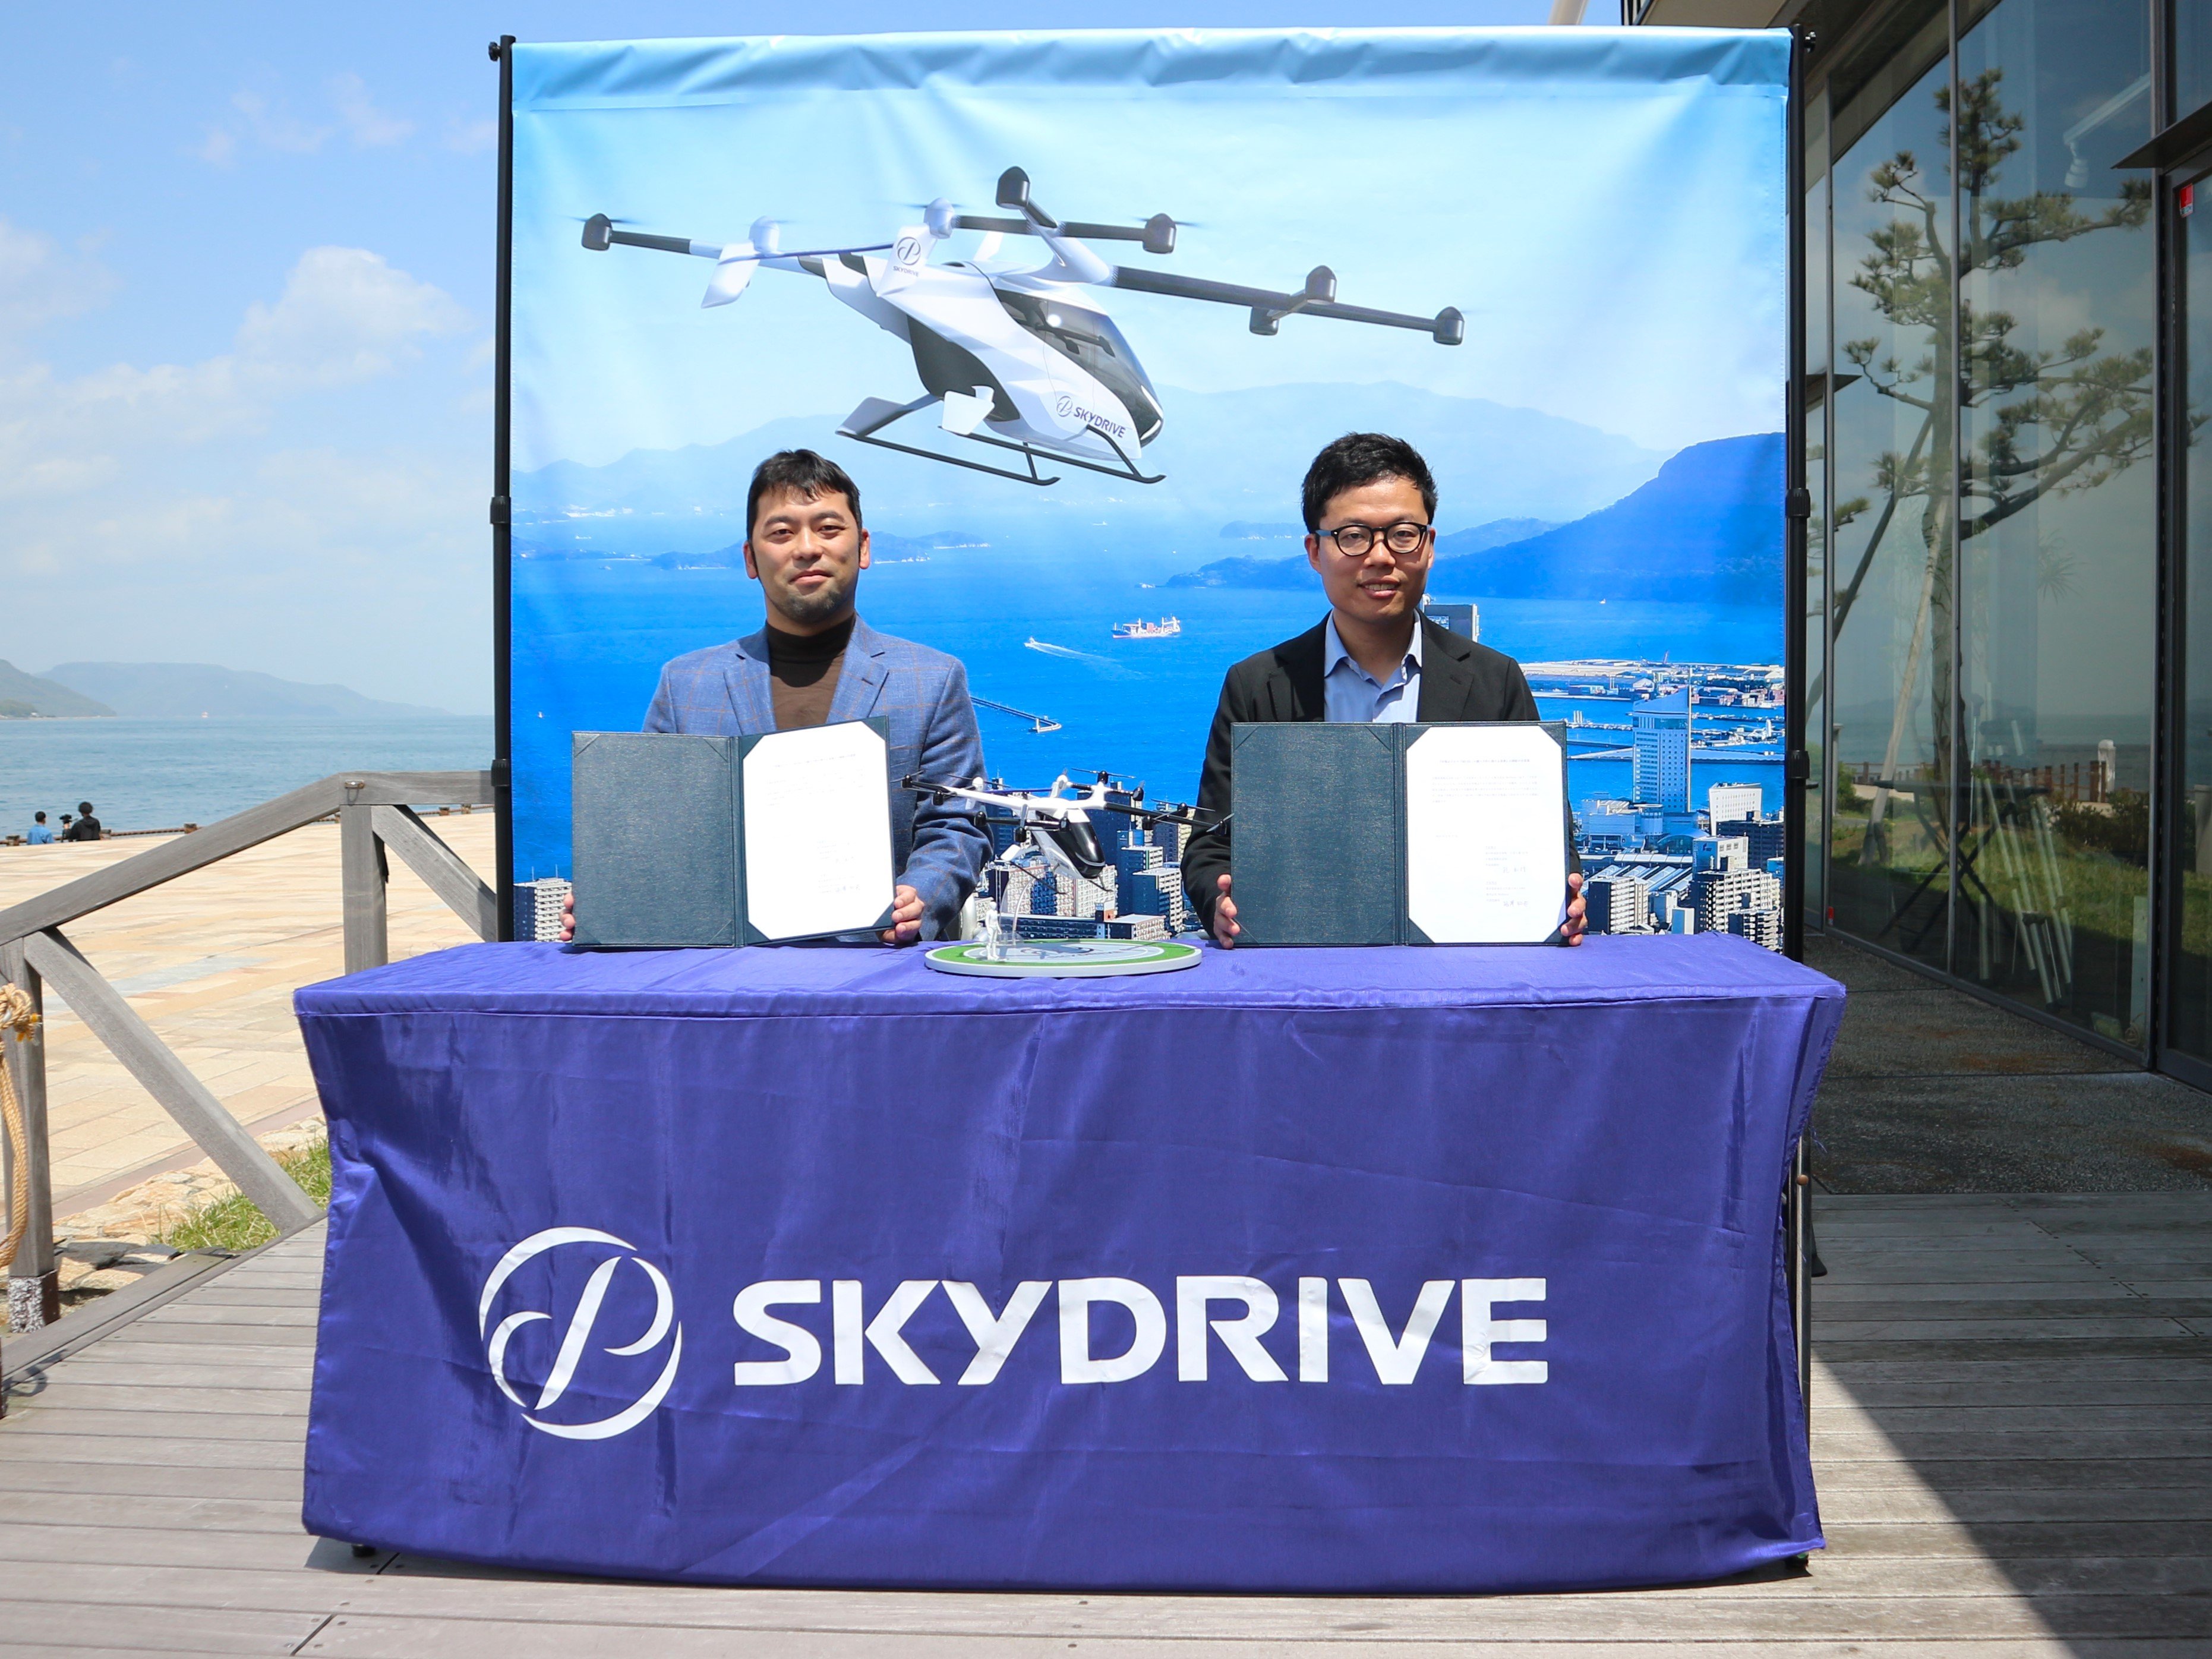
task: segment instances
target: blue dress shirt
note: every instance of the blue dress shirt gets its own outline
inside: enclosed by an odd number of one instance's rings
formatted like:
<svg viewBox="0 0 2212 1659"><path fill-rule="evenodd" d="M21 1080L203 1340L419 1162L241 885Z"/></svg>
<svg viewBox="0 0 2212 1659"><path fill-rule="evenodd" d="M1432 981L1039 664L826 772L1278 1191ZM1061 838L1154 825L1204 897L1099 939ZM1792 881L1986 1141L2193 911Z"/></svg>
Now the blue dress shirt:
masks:
<svg viewBox="0 0 2212 1659"><path fill-rule="evenodd" d="M1324 685L1325 718L1330 721L1367 723L1413 723L1417 721L1425 631L1417 621L1407 653L1388 683L1379 683L1346 652L1331 617L1326 621L1324 638Z"/></svg>
<svg viewBox="0 0 2212 1659"><path fill-rule="evenodd" d="M52 829L49 825L33 824L29 831L27 840L29 845L54 844L55 837Z"/></svg>

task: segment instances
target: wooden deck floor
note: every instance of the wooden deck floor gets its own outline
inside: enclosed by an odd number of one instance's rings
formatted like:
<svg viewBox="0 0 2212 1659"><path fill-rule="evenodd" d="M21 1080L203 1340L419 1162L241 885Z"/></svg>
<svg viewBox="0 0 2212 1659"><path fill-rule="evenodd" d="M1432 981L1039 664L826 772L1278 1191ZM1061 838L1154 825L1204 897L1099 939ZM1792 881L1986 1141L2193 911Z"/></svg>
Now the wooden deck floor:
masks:
<svg viewBox="0 0 2212 1659"><path fill-rule="evenodd" d="M483 1573L388 1554L363 1560L299 1530L299 1489L320 1230L243 1261L78 1352L33 1364L15 1382L0 1435L0 1651L14 1658L156 1652L426 1656L757 1656L759 1659L995 1659L1046 1655L1326 1655L1334 1659L1509 1651L1521 1659L1719 1647L1741 1655L2167 1659L2212 1650L2212 1194L1826 1199L1818 1217L1832 1275L1819 1290L1814 1452L1831 1547L1804 1576L1691 1589L1574 1596L1410 1600L872 1594L677 1589Z"/></svg>

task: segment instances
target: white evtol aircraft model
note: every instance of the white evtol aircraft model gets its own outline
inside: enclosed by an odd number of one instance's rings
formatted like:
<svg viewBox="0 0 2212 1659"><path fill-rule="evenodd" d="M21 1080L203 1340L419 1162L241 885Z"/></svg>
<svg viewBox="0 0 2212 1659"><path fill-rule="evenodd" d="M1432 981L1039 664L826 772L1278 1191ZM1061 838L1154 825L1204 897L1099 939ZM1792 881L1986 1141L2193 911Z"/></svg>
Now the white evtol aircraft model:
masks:
<svg viewBox="0 0 2212 1659"><path fill-rule="evenodd" d="M1099 881L1110 861L1100 847L1091 813L1109 811L1152 825L1170 821L1204 830L1225 820L1193 807L1175 805L1146 807L1142 786L1129 790L1105 771L1094 782L1071 794L1077 787L1063 772L1045 792L1011 789L978 776L969 784L909 774L900 787L940 803L957 798L1005 810L1016 817L1017 832L1008 848L986 864L977 896L978 925L988 957L995 961L1012 941L1001 909L1011 876L1022 866L1022 853L1031 847L1042 854L1048 866L1066 878ZM1031 951L1079 952L1086 947L1070 942L1029 941Z"/></svg>
<svg viewBox="0 0 2212 1659"><path fill-rule="evenodd" d="M624 245L710 259L717 265L701 304L710 308L735 301L761 267L818 276L836 299L908 344L926 395L904 404L869 397L837 428L842 436L1034 485L1058 482L1038 472L1038 459L1152 484L1165 476L1142 472L1139 459L1164 424L1159 398L1127 338L1085 289L1116 289L1248 307L1252 332L1272 337L1288 315L1328 318L1425 332L1442 346L1463 343L1463 313L1449 307L1428 318L1337 303L1335 274L1317 265L1297 292L1278 292L1112 264L1086 244L1094 241L1135 241L1153 255L1173 252L1177 223L1164 214L1135 227L1054 220L1031 201L1028 174L1011 167L998 180L997 204L1019 217L976 216L939 198L889 243L785 252L776 221L757 220L744 241L725 245L624 230L604 213L585 222L581 244L593 252ZM1026 471L962 458L878 435L934 404L944 434L1021 454ZM996 258L1006 236L1038 237L1054 256L1042 265L1019 265ZM939 245L960 230L985 233L974 259L932 262Z"/></svg>
<svg viewBox="0 0 2212 1659"><path fill-rule="evenodd" d="M1144 804L1144 787L1129 789L1103 771L1078 793L1065 793L1079 788L1063 772L1045 792L1011 789L979 776L969 783L908 775L899 787L941 804L956 798L1006 810L1014 817L1019 828L1009 856L1026 841L1032 842L1058 872L1096 882L1110 862L1101 848L1090 813L1106 811L1152 824L1170 821L1199 829L1213 828L1223 820L1194 807L1169 804L1151 807Z"/></svg>

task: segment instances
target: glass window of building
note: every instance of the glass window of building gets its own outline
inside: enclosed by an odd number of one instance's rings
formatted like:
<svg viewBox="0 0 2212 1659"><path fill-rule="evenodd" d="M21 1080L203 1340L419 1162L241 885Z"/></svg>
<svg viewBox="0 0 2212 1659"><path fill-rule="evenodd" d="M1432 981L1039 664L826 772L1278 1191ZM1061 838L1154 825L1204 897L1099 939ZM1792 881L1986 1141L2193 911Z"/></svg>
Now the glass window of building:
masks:
<svg viewBox="0 0 2212 1659"><path fill-rule="evenodd" d="M2156 613L2156 470L2152 459L2154 291L2149 176L2113 166L2150 137L2152 108L2148 10L2089 0L2003 0L1960 38L1958 64L1959 327L1961 347L1957 518L1960 716L1964 745L1951 971L2136 1048L2147 1042L2149 984L2149 799Z"/></svg>
<svg viewBox="0 0 2212 1659"><path fill-rule="evenodd" d="M1829 814L1828 907L1838 928L1941 968L1948 965L1952 661L1951 596L1955 419L1949 204L1948 18L1939 9L1832 118L1838 149L1831 165L1833 392L1829 411L1830 720L1836 783Z"/></svg>
<svg viewBox="0 0 2212 1659"><path fill-rule="evenodd" d="M2174 118L2184 117L2212 100L2212 0L2172 0L2172 27L2168 57L2174 66Z"/></svg>

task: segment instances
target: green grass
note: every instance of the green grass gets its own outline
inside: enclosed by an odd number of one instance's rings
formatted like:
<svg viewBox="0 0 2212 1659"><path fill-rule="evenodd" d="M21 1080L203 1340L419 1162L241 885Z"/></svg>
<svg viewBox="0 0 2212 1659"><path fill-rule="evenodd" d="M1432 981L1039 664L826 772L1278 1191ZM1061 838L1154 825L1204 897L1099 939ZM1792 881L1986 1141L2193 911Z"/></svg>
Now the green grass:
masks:
<svg viewBox="0 0 2212 1659"><path fill-rule="evenodd" d="M234 1194L195 1206L182 1220L161 1236L161 1241L180 1251L198 1249L246 1250L267 1243L276 1237L276 1230L262 1212L241 1194ZM331 1182L330 1151L326 1141L319 1141L306 1149L277 1156L277 1162L318 1205L328 1205Z"/></svg>

